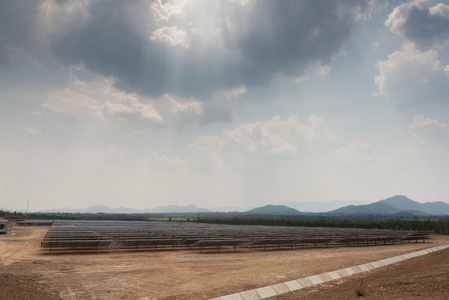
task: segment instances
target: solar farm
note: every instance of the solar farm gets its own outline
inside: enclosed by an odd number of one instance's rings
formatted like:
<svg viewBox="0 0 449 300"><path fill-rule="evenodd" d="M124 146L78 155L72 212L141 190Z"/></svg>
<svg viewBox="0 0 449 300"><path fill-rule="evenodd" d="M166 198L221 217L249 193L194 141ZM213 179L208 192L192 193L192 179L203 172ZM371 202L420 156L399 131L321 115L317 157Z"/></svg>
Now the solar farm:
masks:
<svg viewBox="0 0 449 300"><path fill-rule="evenodd" d="M387 230L359 229L327 228L267 226L223 225L188 222L155 222L132 221L67 221L55 220L51 227L41 242L41 247L47 249L49 253L56 251L99 251L182 249L198 250L202 252L207 249L218 251L235 251L239 249L247 249L251 251L255 249L299 249L307 247L371 246L412 242L425 242L429 237L430 232Z"/></svg>
<svg viewBox="0 0 449 300"><path fill-rule="evenodd" d="M26 226L13 226L11 234L0 235L0 271L4 285L1 294L8 299L28 299L31 294L33 299L171 299L209 299L297 280L373 262L379 261L449 243L449 236L410 231L375 230L278 226L216 225L193 222L127 221L56 221L50 226L44 223L27 220ZM446 258L435 252L435 256L427 255L400 263L402 269L406 264L421 263L418 270L432 274L432 282L447 285L447 281L438 281L447 277ZM395 271L388 266L355 276L347 276L344 280L360 286L360 278L377 278L378 272L385 272L391 278L400 278L399 282L416 280L420 284L420 273L412 276L408 270L402 278L401 268ZM425 295L440 295L440 290L430 284ZM332 298L345 299L355 290L351 288L341 292L343 296ZM332 280L325 286L334 285L337 289L341 283L338 278L334 284ZM411 288L402 284L393 287ZM427 281L422 283L423 287L427 286ZM307 288L304 293L312 291Z"/></svg>

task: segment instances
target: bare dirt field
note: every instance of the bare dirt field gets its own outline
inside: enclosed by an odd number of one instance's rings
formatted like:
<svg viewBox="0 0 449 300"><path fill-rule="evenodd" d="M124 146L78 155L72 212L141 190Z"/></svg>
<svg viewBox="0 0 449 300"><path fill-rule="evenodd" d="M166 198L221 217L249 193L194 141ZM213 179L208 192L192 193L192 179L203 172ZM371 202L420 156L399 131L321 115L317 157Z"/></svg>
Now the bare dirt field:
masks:
<svg viewBox="0 0 449 300"><path fill-rule="evenodd" d="M263 250L231 249L201 251L197 249L179 250L115 251L80 253L58 253L48 254L48 250L40 249L40 243L49 227L19 227L15 226L11 235L0 235L0 280L1 288L0 299L207 299L274 284L353 266L448 243L449 237L436 235L425 243L406 243L399 245L315 248L270 250ZM361 284L367 299L449 299L449 251L445 250L342 279L280 296L274 299L356 299L355 291Z"/></svg>

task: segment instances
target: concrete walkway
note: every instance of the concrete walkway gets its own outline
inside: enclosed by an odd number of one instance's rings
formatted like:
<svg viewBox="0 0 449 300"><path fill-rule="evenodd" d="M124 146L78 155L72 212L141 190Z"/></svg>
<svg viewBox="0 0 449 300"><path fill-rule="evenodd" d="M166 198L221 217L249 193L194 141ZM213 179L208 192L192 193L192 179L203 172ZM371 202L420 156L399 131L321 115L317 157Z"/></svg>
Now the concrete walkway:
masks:
<svg viewBox="0 0 449 300"><path fill-rule="evenodd" d="M391 264L409 259L444 249L449 248L449 244L446 244L414 252L385 259L339 270L320 274L286 282L251 290L241 292L212 299L213 300L251 300L262 299L301 289L313 285L321 284L321 283L364 272Z"/></svg>

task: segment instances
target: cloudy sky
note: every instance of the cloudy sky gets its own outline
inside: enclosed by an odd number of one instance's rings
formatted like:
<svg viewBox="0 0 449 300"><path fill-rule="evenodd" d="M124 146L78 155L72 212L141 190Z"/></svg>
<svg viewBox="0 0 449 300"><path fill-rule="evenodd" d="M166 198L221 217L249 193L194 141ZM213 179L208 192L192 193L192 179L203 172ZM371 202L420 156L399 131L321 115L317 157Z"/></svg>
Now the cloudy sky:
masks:
<svg viewBox="0 0 449 300"><path fill-rule="evenodd" d="M83 0L79 1L51 0L28 1L6 0L0 3L0 209L25 210L29 201L31 211L63 207L82 208L98 204L114 207L150 208L169 204L184 205L192 204L206 208L227 206L250 207L279 203L342 200L375 201L399 194L420 202L449 200L449 12L449 3L438 1L363 1L179 0L157 1Z"/></svg>

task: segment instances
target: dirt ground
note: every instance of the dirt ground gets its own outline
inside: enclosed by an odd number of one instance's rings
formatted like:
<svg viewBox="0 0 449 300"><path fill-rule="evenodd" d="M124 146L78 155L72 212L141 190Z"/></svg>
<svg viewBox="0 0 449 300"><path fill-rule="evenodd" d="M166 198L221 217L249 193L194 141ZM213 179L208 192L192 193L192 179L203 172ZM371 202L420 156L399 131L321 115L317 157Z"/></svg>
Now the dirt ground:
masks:
<svg viewBox="0 0 449 300"><path fill-rule="evenodd" d="M426 243L405 243L401 245L372 246L368 247L341 247L268 250L237 249L237 253L231 249L211 249L200 253L199 249L183 250L175 250L167 249L139 251L110 251L82 253L56 253L48 254L48 250L40 249L40 243L49 227L29 227L25 228L15 226L11 235L0 235L0 280L1 288L0 299L207 299L274 284L374 261L439 245L449 243L449 236L434 236ZM445 250L378 269L306 289L280 296L274 299L351 299L355 297L355 289L361 286L367 299L424 299L449 299L449 251Z"/></svg>
<svg viewBox="0 0 449 300"><path fill-rule="evenodd" d="M310 299L310 300L333 299L402 299L410 300L433 299L444 300L449 299L449 249L431 253L430 254L401 262L368 272L357 274L351 277L346 277L341 279L317 286L309 287L301 290L268 299L277 300Z"/></svg>

